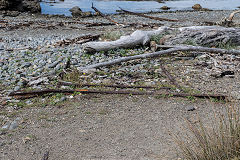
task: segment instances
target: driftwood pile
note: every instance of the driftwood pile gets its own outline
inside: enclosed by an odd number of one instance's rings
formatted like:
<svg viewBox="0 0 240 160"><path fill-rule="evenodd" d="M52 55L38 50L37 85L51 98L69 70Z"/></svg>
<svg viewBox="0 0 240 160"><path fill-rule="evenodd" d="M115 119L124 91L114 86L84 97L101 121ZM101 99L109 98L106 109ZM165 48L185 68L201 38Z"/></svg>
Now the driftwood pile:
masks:
<svg viewBox="0 0 240 160"><path fill-rule="evenodd" d="M160 27L159 29L150 31L144 31L138 30L127 36L123 36L119 39L114 41L104 42L100 41L96 42L90 41L98 39L99 35L93 36L79 37L75 39L66 41L61 41L55 44L59 46L74 43L83 43L84 51L93 53L95 52L113 50L119 48L133 48L140 45L142 46L151 44L153 53L145 53L145 54L123 57L109 61L78 68L81 72L89 69L110 66L133 60L159 57L163 55L170 55L177 52L194 51L200 54L204 52L225 55L223 54L236 55L240 55L240 50L235 49L231 50L217 48L219 44L223 45L230 44L236 46L240 46L240 28L228 28L221 26L192 26L190 27L173 28L165 27ZM78 89L70 90L64 90L54 89L37 91L23 92L16 92L9 94L12 96L19 97L17 98L26 97L37 96L49 93L71 93L78 92L87 94L91 93L112 94L121 94L144 95L168 95L184 97L191 96L202 98L209 98L226 99L228 96L215 94L189 94L179 91L183 91L181 86L176 81L172 75L165 69L162 62L161 67L163 72L174 86L178 88L179 92L168 92L161 93L153 91L147 92L116 90L118 91ZM175 20L153 17L120 9L127 13L162 21L179 21ZM238 11L231 14L229 18L225 18L222 25L229 26L233 19L233 16L240 11ZM111 22L117 25L124 25L117 22L104 15L96 8L92 6L93 9ZM163 36L158 43L150 43L151 37L161 35ZM120 86L112 85L106 86L106 85L102 87L125 88L140 88L135 86ZM142 88L156 88L153 86L139 86ZM93 84L84 84L89 87L94 86ZM161 49L160 51L156 51L157 49ZM63 84L68 86L68 83ZM190 41L192 45L189 45ZM69 85L75 85L74 83Z"/></svg>

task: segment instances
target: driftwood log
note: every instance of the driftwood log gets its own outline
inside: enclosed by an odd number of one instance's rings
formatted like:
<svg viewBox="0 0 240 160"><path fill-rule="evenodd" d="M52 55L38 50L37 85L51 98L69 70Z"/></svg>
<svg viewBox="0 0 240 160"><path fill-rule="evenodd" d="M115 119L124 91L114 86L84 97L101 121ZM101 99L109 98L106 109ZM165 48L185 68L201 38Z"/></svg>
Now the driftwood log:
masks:
<svg viewBox="0 0 240 160"><path fill-rule="evenodd" d="M200 46L216 47L220 45L224 45L228 44L237 46L240 45L240 28L228 28L217 26L194 26L190 27L184 27L180 28L173 34L172 34L170 38L166 39L165 43L163 44L175 45L180 44L193 43Z"/></svg>
<svg viewBox="0 0 240 160"><path fill-rule="evenodd" d="M176 52L181 51L194 51L203 52L225 54L240 55L240 50L231 50L216 48L212 48L196 46L176 46L174 47L169 49L151 53L147 53L139 55L130 56L126 57L123 57L109 61L95 64L84 67L79 67L78 70L86 70L94 68L104 67L118 64L132 60L139 59L154 58L159 57L165 55L169 55Z"/></svg>
<svg viewBox="0 0 240 160"><path fill-rule="evenodd" d="M90 52L105 51L114 49L119 48L130 48L135 47L138 45L145 45L149 42L151 37L155 35L161 34L167 31L169 29L166 27L161 27L157 30L149 31L144 31L138 30L127 36L123 36L119 39L115 41L103 42L90 42L83 44L83 47L86 52Z"/></svg>
<svg viewBox="0 0 240 160"><path fill-rule="evenodd" d="M228 28L217 26L193 26L189 27L183 27L176 29L165 27L161 27L157 30L149 31L144 31L138 30L134 32L128 36L123 36L119 39L115 41L103 42L90 42L83 44L84 50L87 52L92 52L105 51L114 49L119 48L130 48L135 47L138 45L144 45L148 44L152 36L161 34L167 36L163 36L164 41L161 42L167 45L172 45L187 44L192 43L200 46L217 47L221 44L222 45L228 44L235 45L240 45L240 28Z"/></svg>

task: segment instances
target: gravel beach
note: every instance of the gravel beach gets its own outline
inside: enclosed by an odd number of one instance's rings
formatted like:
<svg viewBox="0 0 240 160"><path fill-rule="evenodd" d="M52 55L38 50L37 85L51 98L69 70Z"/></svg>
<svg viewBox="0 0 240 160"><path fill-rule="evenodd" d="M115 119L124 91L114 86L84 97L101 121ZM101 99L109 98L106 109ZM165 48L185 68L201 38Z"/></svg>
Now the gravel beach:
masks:
<svg viewBox="0 0 240 160"><path fill-rule="evenodd" d="M112 25L108 26L102 26L86 27L85 23L109 23L106 19L100 17L84 18L74 19L70 17L39 15L34 15L23 13L16 17L12 17L1 15L0 16L2 22L0 28L0 50L1 54L0 63L1 70L0 79L5 86L12 86L11 89L20 89L24 83L21 78L31 79L45 73L54 75L58 71L64 68L64 64L70 59L72 67L76 67L81 66L87 62L81 62L81 57L83 54L81 45L75 44L59 47L52 46L57 42L63 40L72 39L84 35L103 34L115 30L127 34L132 32L139 28L142 29L153 29L148 27L139 25L132 27L124 27ZM120 23L136 23L148 25L153 23L155 28L162 26L178 27L183 26L204 25L204 22L213 22L220 21L223 17L227 17L232 11L210 11L208 12L185 12L163 13L148 14L158 17L181 20L178 22L161 22L131 15L111 15L112 19L113 19ZM236 17L233 22L238 23L240 18ZM110 58L112 57L99 57L105 59Z"/></svg>
<svg viewBox="0 0 240 160"><path fill-rule="evenodd" d="M169 141L168 129L174 126L179 130L179 126L184 123L183 117L190 117L200 113L204 121L208 121L211 114L211 102L198 100L194 102L176 98L160 99L144 96L129 97L113 96L102 96L97 95L90 97L82 95L78 95L74 98L67 96L58 99L63 102L56 106L51 104L38 108L40 102L46 98L41 98L36 105L34 100L19 101L9 97L8 93L28 88L33 89L40 89L57 87L55 83L63 73L70 72L61 78L69 82L77 76L78 82L87 83L94 83L136 85L158 85L165 86L169 84L167 77L161 74L160 61L165 60L166 68L176 79L180 85L192 90L205 93L219 93L229 95L235 99L240 99L239 62L240 57L228 55L224 56L216 55L214 59L205 56L173 57L164 57L160 59L150 59L127 62L120 65L111 67L77 72L77 68L126 56L149 52L147 47L141 47L127 50L119 49L113 52L89 54L84 53L82 44L73 43L60 45L60 42L66 42L81 36L104 34L115 32L127 35L138 29L145 30L152 30L162 26L175 27L181 27L199 25L207 25L211 22L218 22L225 17L229 16L232 11L180 11L177 12L147 13L152 16L181 20L177 22L163 22L125 14L108 15L114 20L126 26L109 25L107 20L98 16L86 18L76 18L60 16L22 13L16 16L0 13L0 105L1 109L0 120L3 129L10 128L7 132L0 132L0 146L1 152L0 159L40 159L46 150L50 150L50 159L177 159L177 154L174 150L175 144ZM211 75L215 73L213 67L216 61L222 63L219 70L229 69L234 71L234 76L227 76L217 79ZM240 24L240 17L236 16L233 20L235 24ZM194 106L198 110L190 113L187 108ZM223 104L217 104L219 112L223 110ZM18 107L20 103L33 107ZM98 23L105 24L98 26L90 26ZM157 110L159 106L163 106L162 111ZM5 124L12 124L13 130ZM65 90L70 88L66 86L61 87ZM14 123L19 123L21 127L17 127ZM151 109L146 108L151 103ZM13 132L14 128L18 130Z"/></svg>

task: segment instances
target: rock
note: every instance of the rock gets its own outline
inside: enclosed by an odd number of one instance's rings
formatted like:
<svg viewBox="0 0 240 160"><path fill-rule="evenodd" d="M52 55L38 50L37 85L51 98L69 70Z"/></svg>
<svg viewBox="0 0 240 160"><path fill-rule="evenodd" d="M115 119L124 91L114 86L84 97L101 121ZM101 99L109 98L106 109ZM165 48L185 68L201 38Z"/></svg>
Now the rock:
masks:
<svg viewBox="0 0 240 160"><path fill-rule="evenodd" d="M28 105L30 105L34 103L30 100L27 100L25 103Z"/></svg>
<svg viewBox="0 0 240 160"><path fill-rule="evenodd" d="M10 130L16 129L19 125L20 118L19 117L17 118L10 124L9 129Z"/></svg>
<svg viewBox="0 0 240 160"><path fill-rule="evenodd" d="M199 4L196 4L191 7L195 10L201 10L202 8L203 7Z"/></svg>
<svg viewBox="0 0 240 160"><path fill-rule="evenodd" d="M163 6L159 9L165 10L169 10L171 8L167 6Z"/></svg>
<svg viewBox="0 0 240 160"><path fill-rule="evenodd" d="M20 90L21 87L20 86L16 86L14 89L14 91L16 91Z"/></svg>
<svg viewBox="0 0 240 160"><path fill-rule="evenodd" d="M10 6L11 2L10 0L0 0L0 10L6 9Z"/></svg>
<svg viewBox="0 0 240 160"><path fill-rule="evenodd" d="M59 101L62 102L66 100L66 97L64 96L62 97L61 97Z"/></svg>
<svg viewBox="0 0 240 160"><path fill-rule="evenodd" d="M81 9L77 6L74 7L69 10L71 13L73 17L77 17L82 16L82 12L83 13Z"/></svg>
<svg viewBox="0 0 240 160"><path fill-rule="evenodd" d="M230 95L231 95L231 97L235 99L240 100L240 91L232 91Z"/></svg>
<svg viewBox="0 0 240 160"><path fill-rule="evenodd" d="M170 38L174 36L171 35L167 35L163 36L159 41L159 44L162 45L164 45L166 41L170 39Z"/></svg>
<svg viewBox="0 0 240 160"><path fill-rule="evenodd" d="M21 13L18 11L7 11L3 12L3 15L6 16L15 17L19 15Z"/></svg>
<svg viewBox="0 0 240 160"><path fill-rule="evenodd" d="M193 106L189 106L185 109L188 111L193 111L197 109Z"/></svg>
<svg viewBox="0 0 240 160"><path fill-rule="evenodd" d="M195 58L201 61L205 61L209 59L210 59L208 55L207 54L203 54L203 55L198 56Z"/></svg>
<svg viewBox="0 0 240 160"><path fill-rule="evenodd" d="M92 16L92 13L90 12L82 12L82 10L77 6L74 7L69 10L71 13L73 17L88 17Z"/></svg>
<svg viewBox="0 0 240 160"><path fill-rule="evenodd" d="M4 129L4 130L9 128L10 124L10 122L7 122L3 127L2 125L2 129Z"/></svg>
<svg viewBox="0 0 240 160"><path fill-rule="evenodd" d="M80 72L89 74L92 73L97 72L97 69L93 68L89 69L85 69L83 70L80 68L77 69L80 71Z"/></svg>
<svg viewBox="0 0 240 160"><path fill-rule="evenodd" d="M92 13L90 12L82 12L82 17L91 17L92 15Z"/></svg>
<svg viewBox="0 0 240 160"><path fill-rule="evenodd" d="M36 80L32 81L29 82L30 87L31 86L34 85L38 85L44 82L48 82L49 81L47 77L43 77Z"/></svg>
<svg viewBox="0 0 240 160"><path fill-rule="evenodd" d="M75 59L74 58L71 62L72 65L77 65L78 63L79 62Z"/></svg>
<svg viewBox="0 0 240 160"><path fill-rule="evenodd" d="M10 10L24 12L28 11L33 13L40 12L41 12L40 2L37 0L0 0L0 10Z"/></svg>
<svg viewBox="0 0 240 160"><path fill-rule="evenodd" d="M48 65L48 68L53 68L57 66L60 61L56 61Z"/></svg>
<svg viewBox="0 0 240 160"><path fill-rule="evenodd" d="M26 68L31 66L31 63L29 62L27 62L23 64L22 67L25 68L26 66Z"/></svg>

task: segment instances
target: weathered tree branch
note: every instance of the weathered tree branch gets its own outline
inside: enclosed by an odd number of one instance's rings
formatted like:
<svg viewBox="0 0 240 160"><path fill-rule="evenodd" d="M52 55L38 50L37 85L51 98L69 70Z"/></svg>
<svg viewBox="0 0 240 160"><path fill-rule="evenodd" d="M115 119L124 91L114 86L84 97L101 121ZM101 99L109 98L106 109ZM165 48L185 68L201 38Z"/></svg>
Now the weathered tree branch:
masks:
<svg viewBox="0 0 240 160"><path fill-rule="evenodd" d="M165 31L169 29L166 27L161 27L157 30L151 31L144 31L138 30L127 36L123 36L119 39L115 41L105 42L90 42L83 44L83 47L86 52L90 52L105 51L118 48L130 48L135 47L138 45L144 45L148 43L153 35L157 35L165 32Z"/></svg>
<svg viewBox="0 0 240 160"><path fill-rule="evenodd" d="M131 60L140 59L153 58L158 57L164 55L168 55L175 52L182 51L191 51L206 52L220 54L227 54L240 55L240 50L229 50L217 48L212 48L196 46L176 46L175 48L171 48L167 50L160 51L151 53L147 53L139 55L132 56L126 57L122 57L118 59L115 59L111 61L100 63L95 64L84 67L80 67L77 69L82 70L83 70L87 69L103 67L119 64L123 62L126 62Z"/></svg>

